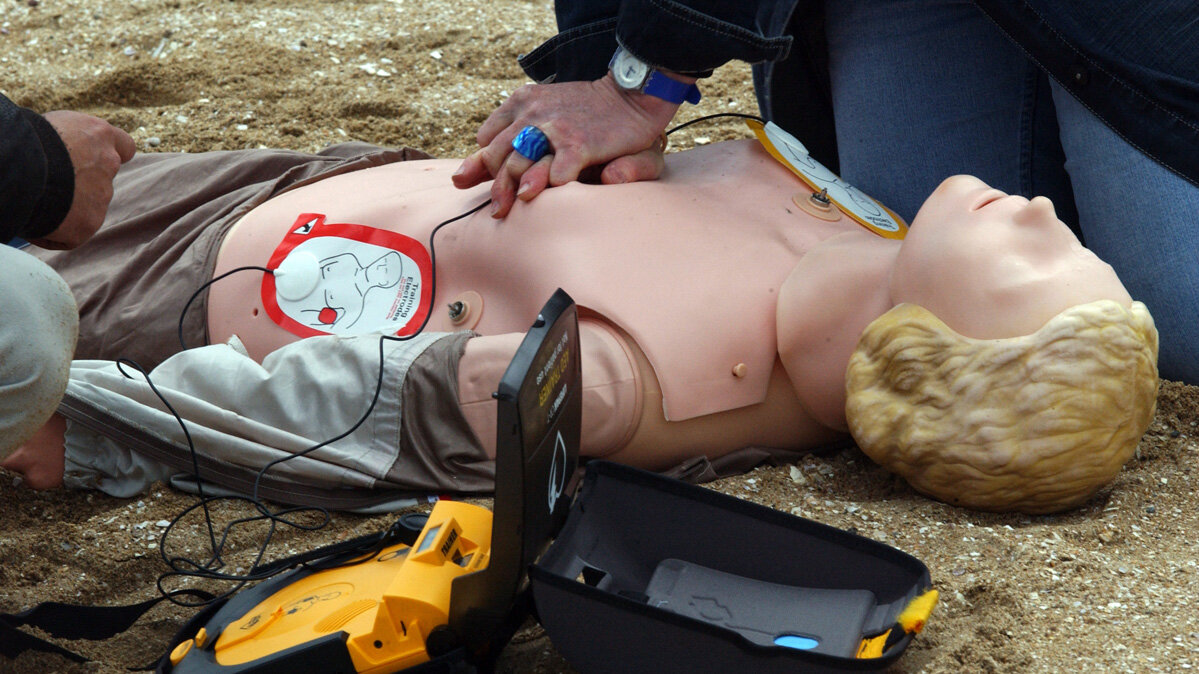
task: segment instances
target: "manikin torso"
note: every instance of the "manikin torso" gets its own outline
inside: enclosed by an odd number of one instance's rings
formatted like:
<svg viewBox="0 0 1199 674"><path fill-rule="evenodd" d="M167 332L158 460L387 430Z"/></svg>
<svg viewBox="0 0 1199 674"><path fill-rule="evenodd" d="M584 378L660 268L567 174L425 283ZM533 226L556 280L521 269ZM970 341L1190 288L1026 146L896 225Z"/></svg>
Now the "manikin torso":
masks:
<svg viewBox="0 0 1199 674"><path fill-rule="evenodd" d="M807 214L793 203L805 188L754 142L723 143L670 156L661 181L615 186L569 185L553 188L498 222L482 212L445 228L437 238L437 292L429 330L470 329L499 338L524 332L545 297L560 285L572 295L590 320L605 321L624 335L643 378L644 409L630 442L611 458L660 467L695 454L715 455L752 444L800 449L814 447L845 429L845 365L865 326L899 302L919 303L966 337L992 339L1029 334L1066 307L1106 298L1128 306L1131 300L1111 268L1079 245L1045 199L1010 198L967 175L946 179L921 210L905 243L874 236L844 216L832 223ZM486 186L460 192L449 184L454 160L396 164L340 176L280 195L250 212L225 239L216 271L264 263L300 213L322 212L329 220L400 231L424 242L436 224L484 201ZM257 358L298 337L271 322L259 298L260 277L240 273L214 286L209 302L210 332L214 342L238 333ZM443 307L461 297L472 306L465 320L454 324Z"/></svg>
<svg viewBox="0 0 1199 674"><path fill-rule="evenodd" d="M615 186L571 184L546 191L530 204L519 203L505 220L494 220L485 210L440 230L435 241L437 284L429 330L473 329L484 335L523 332L553 289L563 287L588 315L605 320L629 336L661 389L665 417L675 421L705 417L763 403L770 394L790 399L769 414L799 414L791 387L778 367L775 317L779 290L805 253L824 239L862 228L844 216L832 222L808 215L792 201L811 192L753 141L725 143L670 156L661 181ZM402 232L426 245L433 226L486 200L486 185L467 191L454 189L448 177L458 162L436 160L395 164L335 177L280 195L249 212L226 237L218 258L217 273L243 265L263 265L301 213L322 213L328 222L349 223ZM247 273L233 276L213 286L208 304L211 339L217 343L236 333L256 359L299 337L272 322L259 298L260 276ZM812 444L806 438L826 439L830 434L794 417L773 420L773 426L790 426L788 445ZM470 313L455 324L446 306L463 298ZM844 365L829 363L828 382L840 380Z"/></svg>

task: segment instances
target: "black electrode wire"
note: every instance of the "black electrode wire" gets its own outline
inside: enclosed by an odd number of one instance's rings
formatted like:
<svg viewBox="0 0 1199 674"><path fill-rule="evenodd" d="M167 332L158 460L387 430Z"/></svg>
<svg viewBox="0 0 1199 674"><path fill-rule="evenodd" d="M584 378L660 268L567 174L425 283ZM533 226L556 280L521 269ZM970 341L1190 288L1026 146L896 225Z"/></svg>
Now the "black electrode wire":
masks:
<svg viewBox="0 0 1199 674"><path fill-rule="evenodd" d="M259 498L260 484L267 471L278 464L310 453L347 437L360 427L371 416L380 396L385 366L385 341L408 341L423 333L434 311L431 305L422 322L414 332L403 336L379 335L379 366L373 395L367 410L355 424L337 436L299 452L271 461L259 470L250 496L205 496L194 442L181 416L152 382L149 373L132 361L118 359L117 368L124 376L132 378L121 366L126 365L137 370L155 395L180 425L191 456L193 473L196 481L198 501L171 520L161 536L159 547L160 555L170 570L158 576L157 586L161 594L174 603L185 606L198 606L230 596L247 583L267 578L291 567L272 563L263 565L262 561L280 523L303 530L317 530L327 525L332 518L327 509L299 506L272 512ZM202 509L207 527L212 555L207 561L200 563L186 557L171 557L167 551L167 540L175 525L196 509ZM268 522L268 528L248 573L224 573L220 571L225 565L222 555L236 526L263 520ZM196 577L235 582L235 586L214 599L198 603L190 603L177 599L163 583L176 576ZM218 540L209 505L219 500L229 500L249 503L258 511L258 515L238 519L226 524ZM431 271L429 282L431 299L436 297L436 259L435 236L443 227L474 214L492 202L488 199L474 208L442 222L433 228L429 236L429 248ZM189 298L180 314L178 330L181 347L186 348L183 326L186 313L196 298L214 283L236 273L252 270L270 274L275 272L267 267L248 266L232 269L202 284ZM363 543L360 547L340 552L338 564L355 563L369 557L386 544L388 538L382 535L377 541ZM300 512L318 513L322 516L317 524L306 524L286 517Z"/></svg>
<svg viewBox="0 0 1199 674"><path fill-rule="evenodd" d="M140 373L151 390L164 405L179 424L189 448L193 448L190 454L194 474L199 475L198 458L194 450L194 445L189 432L181 417L153 383L147 371L134 361L127 359L117 359L115 363L118 371L127 378L133 379L128 373L124 371L124 366L132 367ZM216 540L214 531L207 507L207 500L203 498L202 488L200 492L200 505L204 506L205 515L210 543L216 551ZM199 478L196 482L199 486Z"/></svg>
<svg viewBox="0 0 1199 674"><path fill-rule="evenodd" d="M262 515L232 521L222 530L220 541L217 540L209 505L220 500L249 501L255 505L260 505L244 497L205 497L193 440L182 418L153 382L148 373L136 362L126 359L118 359L115 363L119 372L128 378L132 378L123 367L131 367L141 374L147 385L179 424L189 449L198 492L198 502L172 519L160 538L159 551L164 563L172 570L159 575L156 584L163 597L180 606L195 607L230 596L251 580L259 579L249 575L222 574L217 571L225 565L221 555L229 536L238 525L264 519L270 522L270 527L251 568L256 568L265 554L279 521L303 530L316 530L326 525L332 519L327 510L308 507L296 507L273 513L258 508ZM197 508L203 509L212 557L204 563L198 563L186 557L169 557L166 548L167 538L177 523ZM235 586L213 598L195 602L179 600L178 591L166 588L163 582L176 576L199 576L221 580L239 581ZM282 517L300 511L319 512L323 517L319 524L305 525Z"/></svg>
<svg viewBox="0 0 1199 674"><path fill-rule="evenodd" d="M698 123L721 118L738 118L752 120L765 124L765 120L759 116L745 113L723 112L702 116L684 123L678 125L666 131L665 134L669 135L688 127Z"/></svg>
<svg viewBox="0 0 1199 674"><path fill-rule="evenodd" d="M211 279L202 284L194 291L185 304L180 314L178 325L178 339L182 350L189 348L186 344L184 336L184 322L187 312L191 305L198 297L201 293L215 283L227 277L240 272L252 270L259 271L273 275L274 271L268 268L260 266L244 266L230 270Z"/></svg>

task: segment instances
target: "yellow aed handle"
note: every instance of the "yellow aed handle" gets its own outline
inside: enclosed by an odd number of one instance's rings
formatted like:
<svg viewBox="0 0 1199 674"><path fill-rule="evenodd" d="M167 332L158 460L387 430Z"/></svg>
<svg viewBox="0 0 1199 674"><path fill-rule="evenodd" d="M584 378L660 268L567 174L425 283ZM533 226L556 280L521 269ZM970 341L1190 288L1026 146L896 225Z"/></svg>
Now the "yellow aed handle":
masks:
<svg viewBox="0 0 1199 674"><path fill-rule="evenodd" d="M938 600L939 594L937 590L931 589L912 599L896 619L896 625L879 635L863 639L855 656L860 659L881 657L885 651L888 643L897 640L905 634L915 634L921 632Z"/></svg>

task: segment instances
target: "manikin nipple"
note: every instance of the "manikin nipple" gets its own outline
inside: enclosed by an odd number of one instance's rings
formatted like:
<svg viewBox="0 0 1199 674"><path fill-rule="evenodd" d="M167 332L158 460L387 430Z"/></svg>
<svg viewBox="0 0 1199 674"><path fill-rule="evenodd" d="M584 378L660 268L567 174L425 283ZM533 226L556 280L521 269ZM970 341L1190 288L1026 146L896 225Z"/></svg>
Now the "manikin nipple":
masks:
<svg viewBox="0 0 1199 674"><path fill-rule="evenodd" d="M292 302L301 300L309 296L316 288L320 279L320 263L314 255L301 251L294 251L285 257L274 271L276 292L281 299Z"/></svg>

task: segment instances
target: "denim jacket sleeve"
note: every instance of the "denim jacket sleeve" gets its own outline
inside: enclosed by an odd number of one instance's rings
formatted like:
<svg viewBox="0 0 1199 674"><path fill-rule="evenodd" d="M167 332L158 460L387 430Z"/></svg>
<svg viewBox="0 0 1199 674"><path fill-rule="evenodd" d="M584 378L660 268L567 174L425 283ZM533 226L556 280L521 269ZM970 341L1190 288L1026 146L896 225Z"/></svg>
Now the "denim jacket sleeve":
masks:
<svg viewBox="0 0 1199 674"><path fill-rule="evenodd" d="M668 70L702 77L732 59L753 63L781 60L787 56L793 39L784 33L795 0L746 0L735 2L724 0L558 0L555 6L560 33L532 52L521 57L520 63L530 77L539 82L599 79L606 72L609 61L618 43L646 62Z"/></svg>
<svg viewBox="0 0 1199 674"><path fill-rule="evenodd" d="M17 106L4 96L0 96L0 168L0 238L0 242L7 242L15 237L38 238L51 233L65 218L70 208L74 191L74 173L68 151L55 130L40 114Z"/></svg>

